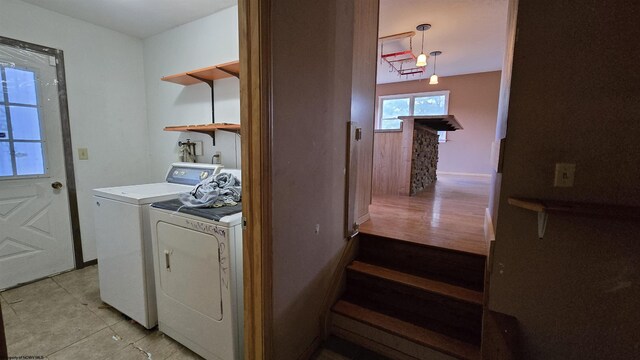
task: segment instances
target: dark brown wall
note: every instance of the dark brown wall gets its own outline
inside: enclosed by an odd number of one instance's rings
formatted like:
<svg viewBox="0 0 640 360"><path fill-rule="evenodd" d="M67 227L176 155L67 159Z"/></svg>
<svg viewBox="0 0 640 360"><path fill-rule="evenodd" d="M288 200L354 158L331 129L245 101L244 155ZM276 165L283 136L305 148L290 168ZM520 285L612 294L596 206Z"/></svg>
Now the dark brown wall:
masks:
<svg viewBox="0 0 640 360"><path fill-rule="evenodd" d="M518 317L523 333L524 359L623 359L640 358L640 240L640 223L631 220L586 218L567 215L551 215L544 239L537 239L537 218L535 213L510 206L506 203L508 196L518 196L640 206L640 70L638 66L640 30L638 23L640 4L636 1L546 1L520 0L519 5L504 158L504 165L499 200L495 249L491 279L490 308ZM557 161L577 164L574 188L553 188L554 165Z"/></svg>

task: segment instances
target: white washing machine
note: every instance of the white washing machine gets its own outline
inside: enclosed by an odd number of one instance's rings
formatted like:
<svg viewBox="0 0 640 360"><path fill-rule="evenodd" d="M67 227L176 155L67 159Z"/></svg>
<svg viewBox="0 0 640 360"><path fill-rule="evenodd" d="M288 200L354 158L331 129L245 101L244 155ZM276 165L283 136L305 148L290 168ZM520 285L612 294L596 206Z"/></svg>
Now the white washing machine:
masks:
<svg viewBox="0 0 640 360"><path fill-rule="evenodd" d="M199 209L180 207L179 200L153 204L150 210L159 329L166 334L206 359L234 360L243 358L243 299L241 206ZM224 168L223 172L232 172Z"/></svg>
<svg viewBox="0 0 640 360"><path fill-rule="evenodd" d="M122 313L149 329L157 325L157 315L151 239L151 229L149 225L149 208L151 203L177 198L179 193L188 192L202 179L218 173L222 165L187 163L173 163L168 172L164 183L157 183L94 189L94 212L100 293L101 299Z"/></svg>

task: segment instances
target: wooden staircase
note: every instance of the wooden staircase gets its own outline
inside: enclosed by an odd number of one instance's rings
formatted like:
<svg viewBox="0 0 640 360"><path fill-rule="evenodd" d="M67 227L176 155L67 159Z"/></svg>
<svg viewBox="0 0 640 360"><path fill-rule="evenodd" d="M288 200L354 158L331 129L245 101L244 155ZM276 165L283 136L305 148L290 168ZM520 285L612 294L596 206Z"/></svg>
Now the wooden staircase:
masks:
<svg viewBox="0 0 640 360"><path fill-rule="evenodd" d="M482 302L486 256L418 244L361 233L359 237L359 251L357 257L347 268L346 292L332 308L332 333L394 359L408 360L423 359L480 359L480 348L482 321Z"/></svg>

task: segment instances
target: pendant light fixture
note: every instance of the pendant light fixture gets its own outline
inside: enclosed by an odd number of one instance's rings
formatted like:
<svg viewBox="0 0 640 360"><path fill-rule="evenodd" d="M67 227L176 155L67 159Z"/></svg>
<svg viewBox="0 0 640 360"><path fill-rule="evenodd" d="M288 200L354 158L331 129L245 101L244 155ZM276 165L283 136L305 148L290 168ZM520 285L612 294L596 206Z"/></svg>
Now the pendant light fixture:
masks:
<svg viewBox="0 0 640 360"><path fill-rule="evenodd" d="M436 74L437 56L441 55L442 53L442 51L432 51L434 52L430 52L430 55L434 57L434 70L433 74L430 78L429 84L432 85L438 84L438 75Z"/></svg>
<svg viewBox="0 0 640 360"><path fill-rule="evenodd" d="M416 27L417 30L422 32L422 46L421 53L418 57L416 63L416 67L423 67L427 66L427 56L424 52L424 33L425 31L430 29L432 25L428 24L421 24Z"/></svg>

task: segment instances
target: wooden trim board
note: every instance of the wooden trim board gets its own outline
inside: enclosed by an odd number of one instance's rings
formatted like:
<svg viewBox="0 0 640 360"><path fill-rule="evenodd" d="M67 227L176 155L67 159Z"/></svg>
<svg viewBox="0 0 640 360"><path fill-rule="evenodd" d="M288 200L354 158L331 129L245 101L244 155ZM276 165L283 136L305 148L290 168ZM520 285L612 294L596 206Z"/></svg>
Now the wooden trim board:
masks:
<svg viewBox="0 0 640 360"><path fill-rule="evenodd" d="M477 177L490 178L492 174L474 173L454 172L440 171L436 171L437 176L438 175L445 175L464 176Z"/></svg>
<svg viewBox="0 0 640 360"><path fill-rule="evenodd" d="M243 215L246 220L246 226L243 232L244 304L244 360L268 360L273 358L272 339L273 315L272 296L272 281L271 190L270 174L271 162L271 122L270 111L271 107L270 90L271 75L270 50L270 0L239 0L240 72L244 75L240 78L242 143L243 203Z"/></svg>
<svg viewBox="0 0 640 360"><path fill-rule="evenodd" d="M0 359L4 359L8 358L7 346L6 342L6 338L3 319L2 312L1 301L0 303Z"/></svg>

